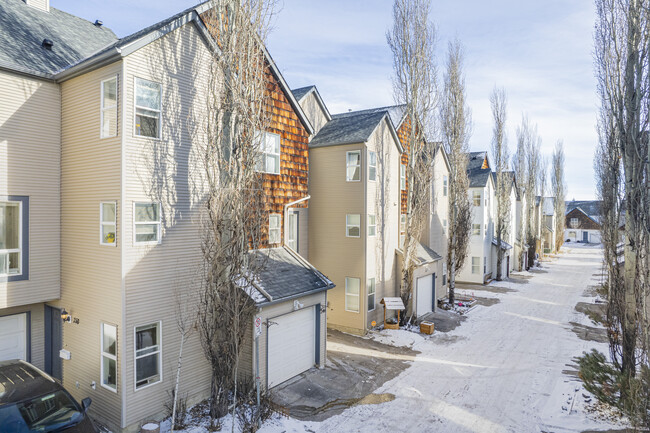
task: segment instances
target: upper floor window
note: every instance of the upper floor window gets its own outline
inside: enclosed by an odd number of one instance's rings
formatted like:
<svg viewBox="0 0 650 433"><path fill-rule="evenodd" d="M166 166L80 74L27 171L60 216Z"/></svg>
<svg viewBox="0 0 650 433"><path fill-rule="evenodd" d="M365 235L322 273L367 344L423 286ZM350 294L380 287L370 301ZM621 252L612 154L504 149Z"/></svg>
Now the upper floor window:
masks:
<svg viewBox="0 0 650 433"><path fill-rule="evenodd" d="M139 78L135 78L135 135L145 137L160 138L161 132L161 84Z"/></svg>
<svg viewBox="0 0 650 433"><path fill-rule="evenodd" d="M102 138L113 137L117 135L117 77L114 77L101 82L101 126L100 137Z"/></svg>
<svg viewBox="0 0 650 433"><path fill-rule="evenodd" d="M376 156L376 152L372 151L368 151L368 178L371 182L376 180L377 162Z"/></svg>
<svg viewBox="0 0 650 433"><path fill-rule="evenodd" d="M0 276L14 277L22 274L23 270L23 260L24 242L22 230L23 228L23 201L0 201Z"/></svg>
<svg viewBox="0 0 650 433"><path fill-rule="evenodd" d="M346 217L346 237L360 237L360 214L347 214Z"/></svg>
<svg viewBox="0 0 650 433"><path fill-rule="evenodd" d="M134 239L136 244L141 244L160 243L161 222L160 207L160 203L134 203Z"/></svg>
<svg viewBox="0 0 650 433"><path fill-rule="evenodd" d="M281 241L281 214L269 214L269 244L279 244Z"/></svg>
<svg viewBox="0 0 650 433"><path fill-rule="evenodd" d="M160 330L161 326L160 321L156 323L135 328L135 387L138 389L161 381L162 360Z"/></svg>
<svg viewBox="0 0 650 433"><path fill-rule="evenodd" d="M280 135L273 133L265 132L262 139L261 152L261 159L259 163L258 171L274 174L280 174L280 163L281 143L281 139Z"/></svg>
<svg viewBox="0 0 650 433"><path fill-rule="evenodd" d="M404 164L400 164L400 189L402 190L406 190L406 165Z"/></svg>
<svg viewBox="0 0 650 433"><path fill-rule="evenodd" d="M100 245L109 245L113 246L116 245L116 202L102 202L100 205Z"/></svg>
<svg viewBox="0 0 650 433"><path fill-rule="evenodd" d="M573 228L577 228L579 224L579 219L577 218L571 218L570 221L570 226Z"/></svg>
<svg viewBox="0 0 650 433"><path fill-rule="evenodd" d="M360 163L361 155L360 151L350 151L346 153L346 181L360 181L360 171L361 165Z"/></svg>
<svg viewBox="0 0 650 433"><path fill-rule="evenodd" d="M448 194L448 176L444 175L446 176L443 176L443 196L445 196L445 198Z"/></svg>
<svg viewBox="0 0 650 433"><path fill-rule="evenodd" d="M481 195L480 191L473 191L473 205L477 207L480 206L481 206Z"/></svg>
<svg viewBox="0 0 650 433"><path fill-rule="evenodd" d="M368 228L367 235L370 236L375 236L376 234L376 216L374 215L369 214L368 217Z"/></svg>
<svg viewBox="0 0 650 433"><path fill-rule="evenodd" d="M481 224L472 224L472 235L480 236L481 234Z"/></svg>
<svg viewBox="0 0 650 433"><path fill-rule="evenodd" d="M101 343L101 385L113 391L116 391L117 385L117 327L102 322L101 327L102 338Z"/></svg>

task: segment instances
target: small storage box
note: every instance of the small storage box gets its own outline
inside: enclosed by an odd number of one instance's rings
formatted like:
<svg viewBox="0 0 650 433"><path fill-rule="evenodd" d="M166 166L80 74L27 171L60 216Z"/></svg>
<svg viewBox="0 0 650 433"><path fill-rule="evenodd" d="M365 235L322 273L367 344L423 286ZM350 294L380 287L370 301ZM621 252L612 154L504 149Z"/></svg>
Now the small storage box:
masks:
<svg viewBox="0 0 650 433"><path fill-rule="evenodd" d="M434 323L430 322L424 321L420 323L420 332L424 334L430 335L434 333Z"/></svg>

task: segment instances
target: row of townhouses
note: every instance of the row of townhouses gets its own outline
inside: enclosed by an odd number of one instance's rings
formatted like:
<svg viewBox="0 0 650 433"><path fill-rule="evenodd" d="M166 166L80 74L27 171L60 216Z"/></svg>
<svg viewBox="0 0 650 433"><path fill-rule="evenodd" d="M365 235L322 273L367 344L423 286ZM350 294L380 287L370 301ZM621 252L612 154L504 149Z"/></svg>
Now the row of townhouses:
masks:
<svg viewBox="0 0 650 433"><path fill-rule="evenodd" d="M173 384L180 341L175 318L175 291L187 284L201 259L198 217L205 191L197 165L197 145L203 138L198 127L205 117L207 84L214 39L204 22L209 6L201 4L121 39L99 21L90 22L50 7L48 0L0 0L0 95L0 359L25 359L61 381L77 400L92 397L91 416L115 431L135 431L145 420L161 418ZM264 322L258 356L253 349L254 332L252 323L243 353L244 370L252 377L259 360L261 384L270 388L310 368L325 366L327 327L362 334L385 319L381 299L399 295L401 246L406 225L406 138L411 127L400 105L332 115L315 86L291 90L267 51L271 123L265 134L263 178L269 208L263 248L250 252L269 262L259 275L258 314ZM512 174L509 236L498 245L494 236L496 179L485 151L469 154L470 199L474 205L470 254L458 280L482 284L496 274L496 248L505 249L504 275L525 265L527 245L515 235L525 204ZM434 151L428 224L417 247L412 310L418 317L435 310L447 291L448 158L440 145L432 144ZM185 345L182 390L191 403L207 397L211 375L196 332ZM543 200L538 198L536 222L544 249L542 231L554 230Z"/></svg>

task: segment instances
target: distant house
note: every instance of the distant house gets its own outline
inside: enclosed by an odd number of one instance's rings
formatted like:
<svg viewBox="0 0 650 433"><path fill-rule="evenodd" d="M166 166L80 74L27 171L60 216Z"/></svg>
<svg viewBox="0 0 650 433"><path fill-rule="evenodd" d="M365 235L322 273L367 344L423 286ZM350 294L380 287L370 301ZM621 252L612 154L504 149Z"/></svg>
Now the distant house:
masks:
<svg viewBox="0 0 650 433"><path fill-rule="evenodd" d="M601 228L600 219L600 201L571 201L566 203L567 209L566 217L565 241L589 243L600 243L601 239L600 232Z"/></svg>
<svg viewBox="0 0 650 433"><path fill-rule="evenodd" d="M555 199L554 197L544 197L542 203L542 248L541 252L545 254L556 252L555 243L555 232L556 218L554 205Z"/></svg>

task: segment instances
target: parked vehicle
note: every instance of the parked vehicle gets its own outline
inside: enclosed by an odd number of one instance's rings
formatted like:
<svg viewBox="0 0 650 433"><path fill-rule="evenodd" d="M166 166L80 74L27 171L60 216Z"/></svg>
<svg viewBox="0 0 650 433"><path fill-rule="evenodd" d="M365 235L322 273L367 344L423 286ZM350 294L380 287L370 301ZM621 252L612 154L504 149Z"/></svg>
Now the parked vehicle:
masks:
<svg viewBox="0 0 650 433"><path fill-rule="evenodd" d="M97 433L96 429L86 412L91 402L90 398L83 399L81 405L54 379L34 366L21 360L0 361L0 430L4 433L58 432L63 430L67 433Z"/></svg>

